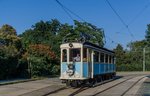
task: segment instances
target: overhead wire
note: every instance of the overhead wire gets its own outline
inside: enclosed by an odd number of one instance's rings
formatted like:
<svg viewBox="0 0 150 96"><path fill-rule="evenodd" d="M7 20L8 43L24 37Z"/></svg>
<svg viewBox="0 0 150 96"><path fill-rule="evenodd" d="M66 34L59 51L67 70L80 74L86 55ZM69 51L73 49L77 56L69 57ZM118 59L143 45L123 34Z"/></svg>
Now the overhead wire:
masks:
<svg viewBox="0 0 150 96"><path fill-rule="evenodd" d="M128 31L132 37L134 37L129 28L128 28L134 21L135 23L135 21L139 16L143 14L145 10L149 7L150 3L150 0L149 1L141 10L128 24L126 24L119 14L117 12L112 6L110 2L107 0L106 1L112 9L114 12L118 17L125 27L125 29L126 27ZM108 38L111 40L113 41L111 42L114 42L110 37L106 36ZM115 42L115 44L120 44L116 42ZM117 33L119 33L118 31ZM131 41L132 43L132 40Z"/></svg>
<svg viewBox="0 0 150 96"><path fill-rule="evenodd" d="M62 9L65 11L65 12L73 20L74 20L73 17L71 16L71 14L77 17L78 18L83 21L86 22L83 18L80 17L79 15L78 15L69 9L65 6L59 0L55 0L58 5L61 6ZM107 37L109 40L111 40L111 42L116 44L120 44L120 43L115 42L113 39L110 38L111 38L105 35L105 34L103 33L105 37ZM106 40L104 41L106 43ZM71 12L69 13L69 12ZM70 14L70 13L72 13ZM123 21L123 20L122 21ZM124 23L125 24L125 23Z"/></svg>
<svg viewBox="0 0 150 96"><path fill-rule="evenodd" d="M141 15L142 15L145 10L149 7L150 3L149 1L141 10L140 12L139 10L139 12L128 24L129 27L133 22L135 22L136 19Z"/></svg>
<svg viewBox="0 0 150 96"><path fill-rule="evenodd" d="M105 35L111 42L112 43L117 44L115 45L121 44L115 41L111 38Z"/></svg>
<svg viewBox="0 0 150 96"><path fill-rule="evenodd" d="M69 17L70 19L74 20L72 16L70 14L66 9L64 6L65 5L62 5L58 0L54 0L58 3L57 4L61 6L61 7L64 11Z"/></svg>
<svg viewBox="0 0 150 96"><path fill-rule="evenodd" d="M129 27L121 17L113 7L109 1L107 0L105 0L112 10L116 15L125 27L128 31L130 35L130 36L134 38L134 36L130 30Z"/></svg>
<svg viewBox="0 0 150 96"><path fill-rule="evenodd" d="M145 10L149 7L150 3L150 0L149 1L139 12L128 24L129 27L133 22L134 22L138 19L137 18L141 17L139 16L143 14ZM119 31L118 33L120 33ZM120 30L121 30L121 29L120 28Z"/></svg>
<svg viewBox="0 0 150 96"><path fill-rule="evenodd" d="M55 0L63 9L68 11L75 16L81 20L85 22L86 22L84 19L72 11L62 4L59 0ZM68 13L68 12L67 11L67 13Z"/></svg>
<svg viewBox="0 0 150 96"><path fill-rule="evenodd" d="M135 15L135 17L126 25L130 26L130 25L134 23L132 22L135 22L140 16L141 15L145 12L144 11L148 8L150 4L150 0L149 1L142 9L141 9L137 15ZM116 32L117 34L121 32ZM119 29L122 30L124 28Z"/></svg>

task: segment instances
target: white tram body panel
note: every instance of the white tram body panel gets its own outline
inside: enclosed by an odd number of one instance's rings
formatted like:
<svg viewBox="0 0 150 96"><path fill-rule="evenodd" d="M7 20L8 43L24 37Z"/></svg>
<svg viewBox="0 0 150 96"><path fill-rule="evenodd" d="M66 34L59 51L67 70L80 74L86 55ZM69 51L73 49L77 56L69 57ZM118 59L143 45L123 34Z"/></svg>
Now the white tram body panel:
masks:
<svg viewBox="0 0 150 96"><path fill-rule="evenodd" d="M83 55L81 53L83 53L81 49L83 48L83 44L80 43L70 43L73 44L71 46L73 47L70 48L69 44L71 44L69 43L65 43L67 44L63 44L60 46L61 50L61 54L62 52L61 57L61 75L60 79L86 79L88 78L84 78L82 74L83 70L83 65L82 67L83 63L82 65L82 58L81 60L77 62L73 62L73 60L68 60L71 58L70 55L70 49L78 49L80 50L81 57ZM68 66L69 64L73 64L74 66L74 71L73 69L74 73L72 76L69 76L69 74L68 69L69 71ZM63 50L67 50L67 59L64 63L63 59Z"/></svg>

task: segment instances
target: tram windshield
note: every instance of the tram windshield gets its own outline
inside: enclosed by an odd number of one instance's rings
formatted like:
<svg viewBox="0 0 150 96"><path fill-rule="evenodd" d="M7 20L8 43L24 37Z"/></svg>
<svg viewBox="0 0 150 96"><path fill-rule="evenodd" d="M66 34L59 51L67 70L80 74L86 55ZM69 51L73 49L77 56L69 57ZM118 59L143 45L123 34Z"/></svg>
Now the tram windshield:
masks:
<svg viewBox="0 0 150 96"><path fill-rule="evenodd" d="M80 62L81 60L81 51L80 53L81 49L80 48L76 48L74 49L70 49L70 62L75 61L76 62Z"/></svg>

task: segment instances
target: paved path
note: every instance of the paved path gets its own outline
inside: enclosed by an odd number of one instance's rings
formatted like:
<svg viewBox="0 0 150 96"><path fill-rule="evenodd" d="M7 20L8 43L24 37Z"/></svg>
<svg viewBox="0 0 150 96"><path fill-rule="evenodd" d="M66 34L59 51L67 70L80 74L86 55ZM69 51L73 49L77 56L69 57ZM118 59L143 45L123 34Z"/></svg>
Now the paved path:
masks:
<svg viewBox="0 0 150 96"><path fill-rule="evenodd" d="M137 93L138 94L142 94L142 96L150 96L150 76L147 76L147 79L142 83L140 88Z"/></svg>
<svg viewBox="0 0 150 96"><path fill-rule="evenodd" d="M21 83L13 84L8 85L0 86L0 96L16 96L21 95L27 93L31 93L33 91L38 90L44 88L45 88L56 85L62 86L62 85L59 79L57 78L51 78L53 79L48 79L33 81ZM55 89L56 91L56 88Z"/></svg>
<svg viewBox="0 0 150 96"><path fill-rule="evenodd" d="M0 96L41 96L49 93L52 92L54 96L58 95L58 96L61 94L56 94L54 93L58 93L61 90L61 91L63 93L64 92L63 96L64 95L65 96L71 92L75 91L75 89L71 89L72 91L68 90L70 91L66 91L63 89L60 88L65 88L65 85L61 83L62 82L58 79L60 78L50 78L52 79L48 78L50 79L46 79L40 80L27 82L14 84L0 86ZM107 83L103 85L98 86L94 88L91 88L80 93L83 93L81 94L77 94L81 96L86 95L91 95L95 93L97 89L98 91L103 88L105 88L102 86L108 85L112 86L112 83L115 84L115 82L118 82L118 81L113 81L113 82ZM149 88L150 85L148 85L147 81L144 81L144 79L141 81L133 88L128 92L128 95L134 95L131 93L134 93L135 94L139 88L141 90L146 85L148 86L147 88ZM150 75L150 72L144 72L146 73L138 72L119 72L121 73L117 73L117 75L124 76L124 77L128 76L132 75L130 76L137 75L146 75L144 74ZM150 94L148 93L150 89L147 91L142 91L143 92L148 92L146 93ZM122 77L121 79L119 80L120 83L120 80L124 80L123 79ZM150 79L147 79L149 83ZM141 92L140 94L137 95L141 96ZM142 85L144 86L142 88L141 85ZM128 82L131 83L133 82ZM144 85L142 84L146 84L145 85ZM50 96L52 95L51 93ZM138 92L140 92L139 90Z"/></svg>

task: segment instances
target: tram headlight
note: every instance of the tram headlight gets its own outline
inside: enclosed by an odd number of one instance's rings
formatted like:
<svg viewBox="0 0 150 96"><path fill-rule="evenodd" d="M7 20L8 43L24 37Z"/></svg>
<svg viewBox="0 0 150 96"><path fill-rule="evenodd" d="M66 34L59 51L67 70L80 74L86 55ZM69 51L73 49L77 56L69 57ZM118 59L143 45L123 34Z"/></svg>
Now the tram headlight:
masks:
<svg viewBox="0 0 150 96"><path fill-rule="evenodd" d="M69 45L72 49L73 45L72 42L71 44L70 42Z"/></svg>

